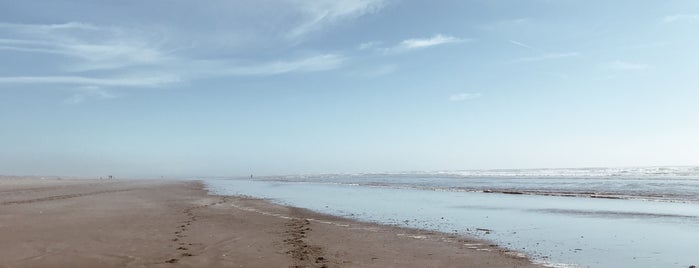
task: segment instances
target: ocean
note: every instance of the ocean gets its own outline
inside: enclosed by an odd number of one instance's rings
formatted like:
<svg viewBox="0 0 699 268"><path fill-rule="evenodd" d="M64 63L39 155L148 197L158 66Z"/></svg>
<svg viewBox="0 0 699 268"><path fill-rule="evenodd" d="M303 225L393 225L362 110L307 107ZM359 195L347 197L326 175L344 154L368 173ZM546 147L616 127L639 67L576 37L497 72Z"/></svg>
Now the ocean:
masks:
<svg viewBox="0 0 699 268"><path fill-rule="evenodd" d="M212 194L227 195L241 195L269 199L280 204L305 208L315 211L363 221L451 233L485 239L505 248L524 253L536 262L553 267L686 267L699 263L699 167L644 167L640 168L613 168L493 170L387 173L339 174L279 176L252 178L201 178Z"/></svg>

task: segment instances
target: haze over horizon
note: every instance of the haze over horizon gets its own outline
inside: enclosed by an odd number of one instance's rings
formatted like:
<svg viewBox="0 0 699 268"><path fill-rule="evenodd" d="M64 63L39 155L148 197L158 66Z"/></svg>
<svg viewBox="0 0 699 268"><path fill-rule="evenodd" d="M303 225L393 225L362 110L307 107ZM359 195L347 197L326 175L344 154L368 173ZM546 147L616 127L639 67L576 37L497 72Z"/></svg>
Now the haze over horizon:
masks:
<svg viewBox="0 0 699 268"><path fill-rule="evenodd" d="M488 1L482 0L433 2L388 0L306 1L295 0L257 1L125 1L109 3L84 0L30 1L0 1L0 175L121 176L221 176L429 170L665 166L699 166L699 56L698 52L699 1L588 1L576 0Z"/></svg>

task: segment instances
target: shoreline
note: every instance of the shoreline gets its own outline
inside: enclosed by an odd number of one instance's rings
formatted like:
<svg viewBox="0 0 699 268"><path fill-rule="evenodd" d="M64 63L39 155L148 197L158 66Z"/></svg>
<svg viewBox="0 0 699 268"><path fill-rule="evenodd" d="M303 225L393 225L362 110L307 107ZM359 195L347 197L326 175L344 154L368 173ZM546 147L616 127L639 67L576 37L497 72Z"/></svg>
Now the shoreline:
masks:
<svg viewBox="0 0 699 268"><path fill-rule="evenodd" d="M0 235L4 238L0 243L0 259L5 260L0 267L54 266L66 265L76 267L130 267L137 266L160 267L218 267L235 265L241 267L452 267L541 267L519 253L500 248L487 241L456 235L362 222L313 212L305 209L277 205L263 199L209 195L199 181L56 179L18 178L0 177Z"/></svg>
<svg viewBox="0 0 699 268"><path fill-rule="evenodd" d="M697 262L691 249L696 249L699 238L696 228L699 218L699 210L694 204L687 204L594 198L579 198L508 194L494 194L470 192L428 191L407 187L377 187L334 182L351 181L344 177L331 182L299 181L285 182L239 179L203 179L207 188L216 194L235 195L248 195L270 199L281 204L307 208L320 212L370 222L451 233L486 239L506 248L524 253L537 263L553 267L576 267L580 266L599 267L686 267ZM413 178L401 183L409 185L426 185L420 178ZM428 182L436 186L443 182L438 180ZM385 182L392 183L394 178L385 178ZM588 182L583 180L577 184Z"/></svg>

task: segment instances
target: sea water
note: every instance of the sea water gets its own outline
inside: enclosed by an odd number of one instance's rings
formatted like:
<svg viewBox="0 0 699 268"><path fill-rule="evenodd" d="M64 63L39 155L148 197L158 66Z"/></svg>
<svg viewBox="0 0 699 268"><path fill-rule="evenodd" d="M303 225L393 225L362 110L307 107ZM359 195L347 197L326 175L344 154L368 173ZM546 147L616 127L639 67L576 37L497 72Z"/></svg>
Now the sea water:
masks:
<svg viewBox="0 0 699 268"><path fill-rule="evenodd" d="M593 267L683 267L699 263L699 167L661 167L655 168L609 169L517 170L440 172L417 172L390 174L336 174L234 179L226 178L202 179L212 193L224 195L244 195L270 199L279 203L364 221L474 236L492 241L500 246L525 253L538 262L554 266Z"/></svg>

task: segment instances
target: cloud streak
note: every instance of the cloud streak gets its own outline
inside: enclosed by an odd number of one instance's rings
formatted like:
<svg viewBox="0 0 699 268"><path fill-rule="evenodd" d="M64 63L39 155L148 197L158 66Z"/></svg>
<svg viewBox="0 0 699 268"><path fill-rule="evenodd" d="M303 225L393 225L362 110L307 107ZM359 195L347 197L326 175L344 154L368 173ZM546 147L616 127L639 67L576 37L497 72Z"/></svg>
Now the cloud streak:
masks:
<svg viewBox="0 0 699 268"><path fill-rule="evenodd" d="M297 48L312 35L342 23L348 23L355 19L381 11L391 0L349 0L345 1L323 0L314 1L296 0L235 2L224 1L218 4L204 7L195 3L183 3L168 5L173 10L189 10L196 5L198 18L196 22L184 21L168 16L153 16L148 12L135 14L131 24L126 25L118 21L111 22L110 12L98 7L93 11L108 15L95 21L90 16L88 22L76 21L48 24L35 24L0 22L0 58L8 55L23 62L31 60L32 64L20 64L0 78L0 86L63 85L84 88L99 88L104 91L117 87L148 88L170 86L195 80L224 77L263 76L331 71L343 67L350 58L338 52L308 50ZM100 96L95 90L89 91L82 90L72 102L80 102ZM144 6L157 7L163 3L144 3ZM154 24L154 19L165 19ZM230 15L221 20L222 14Z"/></svg>
<svg viewBox="0 0 699 268"><path fill-rule="evenodd" d="M255 65L230 67L218 75L252 76L265 76L289 73L298 72L312 72L332 70L340 67L345 62L346 58L340 55L332 54L313 56L290 61L277 61Z"/></svg>
<svg viewBox="0 0 699 268"><path fill-rule="evenodd" d="M399 70L398 65L389 63L387 64L377 65L371 66L358 70L347 72L348 75L352 77L369 78L375 78L393 74Z"/></svg>
<svg viewBox="0 0 699 268"><path fill-rule="evenodd" d="M676 15L671 15L664 17L662 21L665 23L672 23L686 21L699 21L699 14L674 14Z"/></svg>
<svg viewBox="0 0 699 268"><path fill-rule="evenodd" d="M139 77L105 78L99 78L79 76L13 76L11 77L0 77L0 84L59 84L85 86L96 86L119 87L156 87L179 82L182 80L175 76L161 76Z"/></svg>
<svg viewBox="0 0 699 268"><path fill-rule="evenodd" d="M8 35L12 38L0 38L0 50L5 50L18 52L51 54L56 56L63 57L62 62L68 65L64 71L83 71L124 68L129 66L156 65L168 60L171 52L158 46L159 40L141 32L123 28L111 27L100 27L90 24L72 22L63 24L12 24L4 23L0 25L0 34Z"/></svg>
<svg viewBox="0 0 699 268"><path fill-rule="evenodd" d="M339 22L356 18L368 14L374 13L380 10L387 4L387 0L350 0L342 1L328 0L302 1L290 1L293 6L300 7L300 13L304 20L303 22L296 26L287 33L286 37L292 39L298 39L308 34L322 29Z"/></svg>
<svg viewBox="0 0 699 268"><path fill-rule="evenodd" d="M651 68L651 66L647 64L641 63L628 62L619 60L616 60L605 65L610 69L620 71L634 71L645 70Z"/></svg>
<svg viewBox="0 0 699 268"><path fill-rule="evenodd" d="M8 29L25 31L32 32L42 32L47 33L56 30L99 30L99 28L91 24L79 22L70 22L59 24L22 24L12 23L0 22L0 29Z"/></svg>
<svg viewBox="0 0 699 268"><path fill-rule="evenodd" d="M438 34L430 38L420 38L408 39L403 41L398 45L397 49L403 49L410 50L415 49L424 48L446 44L453 43L463 42L464 40L451 36L441 35L443 34Z"/></svg>
<svg viewBox="0 0 699 268"><path fill-rule="evenodd" d="M366 50L378 47L382 45L382 42L376 41L369 41L371 42L367 42L360 44L357 48L360 50Z"/></svg>
<svg viewBox="0 0 699 268"><path fill-rule="evenodd" d="M367 50L371 49L386 54L402 53L415 50L456 43L460 43L470 41L469 39L464 39L442 34L435 34L434 36L426 38L414 38L406 39L391 47L380 47L384 43L379 41L372 41L363 43L358 46L358 50Z"/></svg>
<svg viewBox="0 0 699 268"><path fill-rule="evenodd" d="M566 53L547 53L536 56L528 57L524 57L516 59L512 62L518 63L531 62L535 62L560 59L571 58L581 56L581 53L577 52L568 52Z"/></svg>
<svg viewBox="0 0 699 268"><path fill-rule="evenodd" d="M293 73L322 72L340 68L348 58L339 54L320 53L292 59L254 60L241 61L235 58L225 57L213 60L207 59L200 59L195 55L190 55L180 52L176 44L170 44L157 34L151 35L130 28L104 27L85 23L72 22L63 24L54 24L38 25L0 23L0 53L47 54L54 57L41 56L37 66L50 66L49 62L59 62L59 67L48 70L52 75L45 75L46 70L42 71L42 75L24 75L0 77L0 84L15 84L22 85L45 84L103 87L157 87L179 83L195 79L205 79L210 77L241 76L266 76ZM102 73L96 77L95 72Z"/></svg>
<svg viewBox="0 0 699 268"><path fill-rule="evenodd" d="M79 104L84 102L90 99L103 100L113 99L117 96L107 91L95 86L83 86L85 87L80 87L76 89L76 93L69 98L64 101L64 103L69 104Z"/></svg>
<svg viewBox="0 0 699 268"><path fill-rule="evenodd" d="M513 40L508 40L509 43L513 45L529 49L535 50L536 49L526 44Z"/></svg>
<svg viewBox="0 0 699 268"><path fill-rule="evenodd" d="M481 97L482 95L481 93L465 92L464 93L460 93L454 94L449 97L449 100L453 102L458 102L476 99Z"/></svg>

